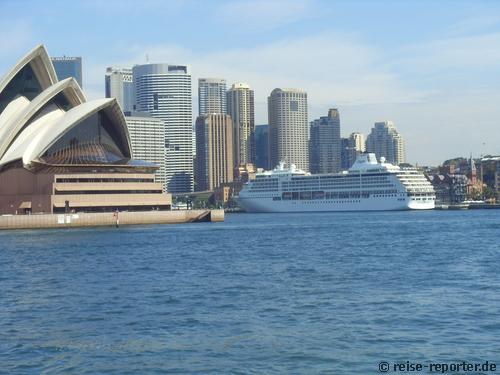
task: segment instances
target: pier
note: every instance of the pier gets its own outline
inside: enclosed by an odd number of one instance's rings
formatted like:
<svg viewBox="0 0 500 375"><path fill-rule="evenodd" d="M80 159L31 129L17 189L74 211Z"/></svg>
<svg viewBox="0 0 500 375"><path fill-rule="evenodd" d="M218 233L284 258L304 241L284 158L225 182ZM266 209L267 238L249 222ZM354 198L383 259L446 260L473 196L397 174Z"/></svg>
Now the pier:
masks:
<svg viewBox="0 0 500 375"><path fill-rule="evenodd" d="M140 225L149 224L176 224L198 222L219 222L224 221L224 210L176 210L174 211L159 211L125 212L87 213L47 214L19 215L8 215L0 216L0 230L11 229L58 228L62 228L102 226Z"/></svg>

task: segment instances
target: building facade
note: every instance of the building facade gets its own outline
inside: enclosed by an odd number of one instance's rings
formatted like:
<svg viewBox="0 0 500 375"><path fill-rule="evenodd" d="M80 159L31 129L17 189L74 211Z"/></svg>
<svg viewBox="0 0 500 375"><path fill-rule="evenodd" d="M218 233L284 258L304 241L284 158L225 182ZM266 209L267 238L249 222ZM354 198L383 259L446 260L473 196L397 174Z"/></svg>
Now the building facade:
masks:
<svg viewBox="0 0 500 375"><path fill-rule="evenodd" d="M244 165L250 163L255 163L256 152L255 149L255 130L254 107L254 92L247 83L235 83L227 92L227 113L231 116L233 123L233 149L234 155L233 160L236 168L240 165Z"/></svg>
<svg viewBox="0 0 500 375"><path fill-rule="evenodd" d="M162 185L164 191L167 191L166 180L165 153L165 126L161 119L154 118L150 115L146 113L136 112L125 112L125 117L130 138L133 158L139 160L150 162L158 167L155 174L155 180Z"/></svg>
<svg viewBox="0 0 500 375"><path fill-rule="evenodd" d="M131 68L125 68L109 67L106 69L105 80L105 96L108 98L115 98L124 112L134 111L134 94L132 70Z"/></svg>
<svg viewBox="0 0 500 375"><path fill-rule="evenodd" d="M310 173L335 173L341 171L341 148L340 125L340 119L338 109L329 109L327 116L323 116L318 119L314 120L310 123L310 142L309 146L310 154Z"/></svg>
<svg viewBox="0 0 500 375"><path fill-rule="evenodd" d="M350 162L350 155L349 138L341 138L341 170L346 170L350 168L351 167Z"/></svg>
<svg viewBox="0 0 500 375"><path fill-rule="evenodd" d="M393 121L384 121L382 122L376 122L366 140L366 152L375 153L378 159L384 157L388 163L397 164L405 163L405 147L403 138L397 131Z"/></svg>
<svg viewBox="0 0 500 375"><path fill-rule="evenodd" d="M208 114L203 116L199 116L196 121L196 147L197 147L195 167L196 175L196 191L204 191L208 190L212 191L224 183L228 183L233 181L233 137L232 121L230 115L218 114Z"/></svg>
<svg viewBox="0 0 500 375"><path fill-rule="evenodd" d="M469 181L466 175L460 174L435 174L427 176L433 186L436 194L436 204L449 205L463 203L468 197L468 191Z"/></svg>
<svg viewBox="0 0 500 375"><path fill-rule="evenodd" d="M76 80L72 77L59 81L44 46L38 46L18 62L0 81L0 214L11 214L83 212L101 212L121 210L153 210L170 209L171 197L162 192L161 184L154 181L155 165L132 158L130 138L123 113L115 99L110 98L87 101Z"/></svg>
<svg viewBox="0 0 500 375"><path fill-rule="evenodd" d="M274 168L282 161L288 164L294 164L299 168L305 171L309 171L309 133L307 101L307 93L301 90L293 89L285 89L275 88L268 98L269 138L269 147L270 169Z"/></svg>
<svg viewBox="0 0 500 375"><path fill-rule="evenodd" d="M218 78L200 78L198 81L198 93L199 115L200 116L213 113L217 113L226 114L226 80Z"/></svg>
<svg viewBox="0 0 500 375"><path fill-rule="evenodd" d="M500 202L500 156L487 155L481 158L480 165L481 170L480 171L481 179L485 186L485 191L487 194L489 199L495 198L497 202Z"/></svg>
<svg viewBox="0 0 500 375"><path fill-rule="evenodd" d="M348 144L349 151L348 152L348 159L349 169L353 165L356 160L358 156L366 151L366 145L365 138L363 134L358 132L354 132L350 134Z"/></svg>
<svg viewBox="0 0 500 375"><path fill-rule="evenodd" d="M133 66L133 75L136 106L137 111L149 113L153 117L163 120L165 127L165 152L166 182L167 190L174 193L189 192L193 190L193 143L192 118L191 76L187 66L181 65L157 64L146 64Z"/></svg>
<svg viewBox="0 0 500 375"><path fill-rule="evenodd" d="M82 63L82 57L70 57L64 56L62 57L51 57L51 60L57 75L58 80L63 80L67 78L73 77L77 81L79 85L83 88Z"/></svg>
<svg viewBox="0 0 500 375"><path fill-rule="evenodd" d="M256 151L255 164L257 168L269 169L269 127L266 123L262 125L257 125L255 128L255 138L254 136L255 141Z"/></svg>

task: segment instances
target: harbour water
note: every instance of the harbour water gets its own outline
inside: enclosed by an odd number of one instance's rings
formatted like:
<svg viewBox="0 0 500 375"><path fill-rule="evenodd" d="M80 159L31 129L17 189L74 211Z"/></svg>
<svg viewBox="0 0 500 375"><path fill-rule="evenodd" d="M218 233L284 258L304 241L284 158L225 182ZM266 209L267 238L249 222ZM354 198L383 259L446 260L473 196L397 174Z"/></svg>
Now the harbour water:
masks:
<svg viewBox="0 0 500 375"><path fill-rule="evenodd" d="M500 366L500 215L497 210L454 211L285 214L230 214L220 223L15 231L0 232L0 374L82 374L86 373L137 374L161 373L204 374L377 374L380 362L495 362Z"/></svg>

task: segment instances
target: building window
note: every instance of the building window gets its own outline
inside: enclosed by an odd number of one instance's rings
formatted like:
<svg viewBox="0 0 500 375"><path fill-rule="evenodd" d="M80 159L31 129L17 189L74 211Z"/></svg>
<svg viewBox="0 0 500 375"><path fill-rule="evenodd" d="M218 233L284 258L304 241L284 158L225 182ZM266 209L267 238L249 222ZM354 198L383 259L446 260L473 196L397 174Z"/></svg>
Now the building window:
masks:
<svg viewBox="0 0 500 375"><path fill-rule="evenodd" d="M154 93L153 98L153 108L154 110L158 110L158 94L156 93Z"/></svg>

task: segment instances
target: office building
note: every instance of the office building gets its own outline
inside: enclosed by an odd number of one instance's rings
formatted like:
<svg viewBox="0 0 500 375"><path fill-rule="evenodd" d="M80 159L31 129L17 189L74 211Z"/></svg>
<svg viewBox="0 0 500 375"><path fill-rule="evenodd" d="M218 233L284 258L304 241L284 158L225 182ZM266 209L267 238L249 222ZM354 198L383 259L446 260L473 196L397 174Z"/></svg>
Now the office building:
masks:
<svg viewBox="0 0 500 375"><path fill-rule="evenodd" d="M266 124L263 125L257 125L255 128L255 141L256 151L255 164L257 168L269 169L269 126Z"/></svg>
<svg viewBox="0 0 500 375"><path fill-rule="evenodd" d="M348 152L348 161L349 167L353 165L358 156L366 151L365 142L365 138L363 134L358 132L354 132L350 134L348 144L349 151Z"/></svg>
<svg viewBox="0 0 500 375"><path fill-rule="evenodd" d="M200 78L198 81L198 94L199 112L199 116L202 116L206 114L217 113L226 114L226 80L217 78Z"/></svg>
<svg viewBox="0 0 500 375"><path fill-rule="evenodd" d="M350 162L350 153L349 142L349 138L341 138L340 142L341 146L341 170L345 170L349 169L351 165Z"/></svg>
<svg viewBox="0 0 500 375"><path fill-rule="evenodd" d="M125 68L109 67L106 69L105 80L105 96L108 98L115 98L124 112L134 111L134 94L132 70L131 68Z"/></svg>
<svg viewBox="0 0 500 375"><path fill-rule="evenodd" d="M268 98L269 138L269 146L270 168L274 168L282 161L290 165L295 164L297 168L307 171L309 170L309 133L307 101L307 93L301 90L293 89L285 89L275 88Z"/></svg>
<svg viewBox="0 0 500 375"><path fill-rule="evenodd" d="M255 162L255 142L254 135L255 131L254 108L254 93L248 84L242 83L235 83L227 93L227 112L231 117L233 121L233 147L235 168L241 165Z"/></svg>
<svg viewBox="0 0 500 375"><path fill-rule="evenodd" d="M341 150L340 121L338 109L334 108L328 110L328 115L312 121L310 124L310 169L311 173L335 173L341 171Z"/></svg>
<svg viewBox="0 0 500 375"><path fill-rule="evenodd" d="M387 162L398 165L405 162L405 148L402 136L398 133L394 124L392 121L385 121L381 122L376 122L366 140L366 150L367 152L376 154L377 159L384 157Z"/></svg>
<svg viewBox="0 0 500 375"><path fill-rule="evenodd" d="M197 147L195 167L196 175L196 190L199 191L213 190L222 184L233 181L233 137L232 121L230 115L220 114L208 114L203 116L199 116L196 121L196 147Z"/></svg>
<svg viewBox="0 0 500 375"><path fill-rule="evenodd" d="M165 153L165 127L162 119L153 118L149 113L133 112L125 112L125 118L130 138L133 158L139 160L150 162L158 167L155 174L155 180L162 184L163 190L167 191L166 182Z"/></svg>
<svg viewBox="0 0 500 375"><path fill-rule="evenodd" d="M111 98L87 101L78 83L72 77L59 81L44 46L38 46L18 62L0 81L0 214L11 214L85 212L110 212L125 210L130 211L170 209L171 196L162 192L162 186L153 179L157 166L133 159L128 131L124 116L116 100Z"/></svg>
<svg viewBox="0 0 500 375"><path fill-rule="evenodd" d="M168 191L174 193L189 192L193 190L193 150L191 82L191 76L187 66L181 65L157 64L146 64L133 66L133 75L136 106L136 111L149 113L153 117L158 118L164 121L165 129L166 186Z"/></svg>
<svg viewBox="0 0 500 375"><path fill-rule="evenodd" d="M64 56L62 57L52 57L51 60L57 75L58 80L61 81L67 78L72 77L77 81L81 88L83 88L82 69L82 57L70 57Z"/></svg>

